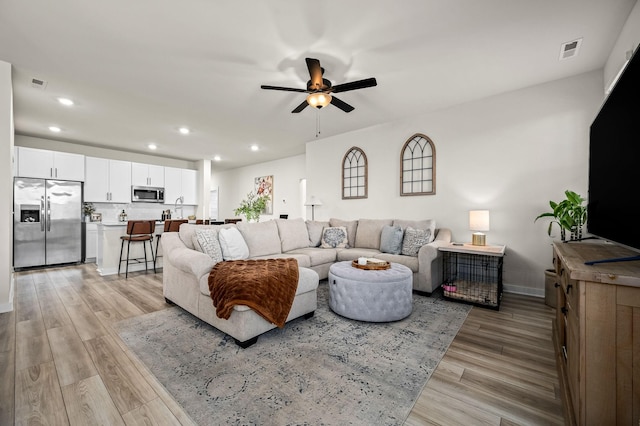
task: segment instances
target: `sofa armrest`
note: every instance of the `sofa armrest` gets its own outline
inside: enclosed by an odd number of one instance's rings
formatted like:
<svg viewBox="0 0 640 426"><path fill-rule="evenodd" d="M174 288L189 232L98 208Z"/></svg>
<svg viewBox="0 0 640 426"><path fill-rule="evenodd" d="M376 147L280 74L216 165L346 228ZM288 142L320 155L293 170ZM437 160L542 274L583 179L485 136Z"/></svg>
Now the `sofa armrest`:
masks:
<svg viewBox="0 0 640 426"><path fill-rule="evenodd" d="M448 245L451 240L451 231L447 228L441 228L437 230L436 237L432 242L421 247L418 253L419 271L419 275L417 285L414 284L414 289L431 294L439 285L442 278L442 271L440 259L442 254L438 249L442 246Z"/></svg>
<svg viewBox="0 0 640 426"><path fill-rule="evenodd" d="M202 276L209 274L215 263L211 257L206 254L187 248L180 239L178 233L164 233L161 238L164 260L169 262L175 267L183 272L193 274L199 282Z"/></svg>

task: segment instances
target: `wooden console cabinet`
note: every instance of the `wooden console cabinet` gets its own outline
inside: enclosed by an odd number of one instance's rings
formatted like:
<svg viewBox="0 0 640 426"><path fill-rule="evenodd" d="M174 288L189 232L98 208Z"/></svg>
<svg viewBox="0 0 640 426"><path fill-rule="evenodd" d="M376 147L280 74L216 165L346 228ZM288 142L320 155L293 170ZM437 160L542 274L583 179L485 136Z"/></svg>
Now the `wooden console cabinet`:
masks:
<svg viewBox="0 0 640 426"><path fill-rule="evenodd" d="M578 242L574 243L554 243L554 262L558 279L557 288L557 314L554 326L554 339L568 424L589 425L640 425L640 261L584 265L585 261L632 256L638 254L619 246L601 243Z"/></svg>

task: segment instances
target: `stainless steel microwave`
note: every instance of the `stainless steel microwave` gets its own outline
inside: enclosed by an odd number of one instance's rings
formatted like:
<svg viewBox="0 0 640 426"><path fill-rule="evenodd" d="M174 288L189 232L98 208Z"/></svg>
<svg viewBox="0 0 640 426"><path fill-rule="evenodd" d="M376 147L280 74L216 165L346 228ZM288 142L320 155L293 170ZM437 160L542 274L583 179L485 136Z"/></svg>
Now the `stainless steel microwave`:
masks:
<svg viewBox="0 0 640 426"><path fill-rule="evenodd" d="M159 203L164 203L164 188L155 187L137 186L132 186L132 194L131 201L134 202Z"/></svg>

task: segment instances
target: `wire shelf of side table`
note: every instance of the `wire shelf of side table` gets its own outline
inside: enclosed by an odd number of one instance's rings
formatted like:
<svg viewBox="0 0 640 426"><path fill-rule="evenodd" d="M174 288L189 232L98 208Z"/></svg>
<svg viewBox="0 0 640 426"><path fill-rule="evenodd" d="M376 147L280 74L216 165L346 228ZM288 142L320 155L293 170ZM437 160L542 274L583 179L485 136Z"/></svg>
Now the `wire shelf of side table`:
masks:
<svg viewBox="0 0 640 426"><path fill-rule="evenodd" d="M456 245L451 244L438 249L443 252L443 294L445 299L449 300L466 302L474 305L499 310L502 294L502 282L503 260L505 246L475 246L470 244Z"/></svg>

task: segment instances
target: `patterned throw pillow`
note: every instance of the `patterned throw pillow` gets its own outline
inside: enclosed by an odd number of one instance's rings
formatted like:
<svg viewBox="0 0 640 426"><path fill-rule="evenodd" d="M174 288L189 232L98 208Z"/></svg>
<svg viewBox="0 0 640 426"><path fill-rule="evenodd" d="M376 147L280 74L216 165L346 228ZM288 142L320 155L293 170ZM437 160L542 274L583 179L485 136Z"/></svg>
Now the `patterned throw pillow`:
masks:
<svg viewBox="0 0 640 426"><path fill-rule="evenodd" d="M429 243L431 235L431 231L429 230L415 229L411 227L407 227L404 233L404 237L402 245L402 250L401 254L411 256L417 257L419 251L422 246Z"/></svg>
<svg viewBox="0 0 640 426"><path fill-rule="evenodd" d="M202 250L202 252L208 255L217 263L223 260L222 250L218 238L218 232L213 229L196 229L195 232L196 238L199 245Z"/></svg>
<svg viewBox="0 0 640 426"><path fill-rule="evenodd" d="M347 229L343 225L338 227L328 227L324 228L322 235L321 244L320 248L348 248L348 242Z"/></svg>

